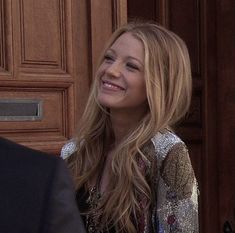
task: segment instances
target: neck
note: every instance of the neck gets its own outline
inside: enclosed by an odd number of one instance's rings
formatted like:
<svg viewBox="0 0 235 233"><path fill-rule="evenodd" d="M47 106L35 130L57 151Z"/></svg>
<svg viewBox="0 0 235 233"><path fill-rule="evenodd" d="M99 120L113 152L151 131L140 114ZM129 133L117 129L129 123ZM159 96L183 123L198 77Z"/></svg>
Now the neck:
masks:
<svg viewBox="0 0 235 233"><path fill-rule="evenodd" d="M122 139L132 130L136 127L145 114L147 112L145 111L141 112L129 111L114 110L110 110L111 117L110 117L113 130L114 134L115 141L115 145L119 144Z"/></svg>

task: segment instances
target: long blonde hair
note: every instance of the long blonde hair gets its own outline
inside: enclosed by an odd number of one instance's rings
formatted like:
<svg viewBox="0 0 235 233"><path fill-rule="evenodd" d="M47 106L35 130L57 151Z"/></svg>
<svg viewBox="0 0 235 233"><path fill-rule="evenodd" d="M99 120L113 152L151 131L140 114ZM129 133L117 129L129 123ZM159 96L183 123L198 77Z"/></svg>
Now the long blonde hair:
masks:
<svg viewBox="0 0 235 233"><path fill-rule="evenodd" d="M172 126L185 115L190 105L192 84L190 62L187 48L184 42L174 33L154 23L140 22L133 22L123 26L114 32L107 44L101 57L99 65L103 62L103 58L106 51L115 41L122 34L128 32L143 43L145 55L144 59L146 90L149 110L133 131L127 135L123 140L115 149L112 160L109 187L108 192L103 196L97 209L102 209L101 225L113 224L116 229L123 232L133 233L137 231L137 226L133 222L133 217L141 209L139 197L144 198L146 201L145 211L148 211L151 204L152 198L151 188L138 164L139 159L146 162L147 158L141 149L145 143L149 141L156 133ZM108 109L100 105L97 100L97 83L98 79L97 76L94 80L85 110L80 122L77 139L78 149L68 162L72 170L77 190L83 186L87 186L92 177L97 176L103 168L105 148L108 139L112 136L113 132Z"/></svg>

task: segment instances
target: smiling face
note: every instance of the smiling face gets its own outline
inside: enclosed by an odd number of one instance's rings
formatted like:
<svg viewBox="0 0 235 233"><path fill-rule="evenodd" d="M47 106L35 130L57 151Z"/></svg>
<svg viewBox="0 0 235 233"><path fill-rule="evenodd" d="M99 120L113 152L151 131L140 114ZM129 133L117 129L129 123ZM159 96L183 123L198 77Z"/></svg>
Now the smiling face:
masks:
<svg viewBox="0 0 235 233"><path fill-rule="evenodd" d="M97 98L100 104L103 106L110 108L111 111L115 109L124 110L130 110L136 114L138 112L143 113L146 109L147 103L146 90L144 76L144 49L142 43L137 39L130 33L124 33L119 37L105 53L103 61L98 70L97 74L98 82L98 93Z"/></svg>

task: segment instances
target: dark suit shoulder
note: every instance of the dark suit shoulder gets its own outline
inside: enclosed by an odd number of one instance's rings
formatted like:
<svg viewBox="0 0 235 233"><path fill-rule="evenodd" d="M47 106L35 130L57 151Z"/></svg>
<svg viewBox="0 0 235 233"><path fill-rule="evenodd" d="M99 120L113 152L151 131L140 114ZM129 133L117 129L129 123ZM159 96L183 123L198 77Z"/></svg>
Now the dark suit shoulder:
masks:
<svg viewBox="0 0 235 233"><path fill-rule="evenodd" d="M14 142L7 139L3 138L0 137L0 159L2 166L4 166L10 168L15 166L20 169L22 167L20 166L26 167L29 169L40 169L42 165L44 168L54 166L60 160L58 157L48 154L44 152L32 149Z"/></svg>
<svg viewBox="0 0 235 233"><path fill-rule="evenodd" d="M0 202L1 209L0 210L0 229L7 229L3 232L41 232L40 227L42 223L42 216L46 216L49 201L50 201L51 190L59 164L62 162L60 158L55 156L46 154L46 153L31 149L6 139L0 138L0 181L1 185ZM31 229L28 231L24 230L26 229Z"/></svg>

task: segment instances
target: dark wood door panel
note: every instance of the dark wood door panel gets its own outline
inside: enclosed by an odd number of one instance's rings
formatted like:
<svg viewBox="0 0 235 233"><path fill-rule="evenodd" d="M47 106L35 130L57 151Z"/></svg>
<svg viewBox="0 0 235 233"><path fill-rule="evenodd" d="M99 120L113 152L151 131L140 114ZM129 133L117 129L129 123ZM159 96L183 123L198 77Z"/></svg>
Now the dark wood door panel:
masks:
<svg viewBox="0 0 235 233"><path fill-rule="evenodd" d="M19 117L15 116L7 117L0 117L0 135L30 146L34 148L58 154L62 145L72 136L75 130L76 119L76 115L81 111L88 88L88 60L87 41L83 41L78 39L81 35L85 37L88 33L87 28L83 27L83 22L86 21L86 15L79 13L86 10L86 5L84 1L64 0L41 1L27 0L22 0L18 1L1 1L0 7L1 17L0 25L1 29L1 33L0 86L0 101L4 102L8 109L13 106L24 106L20 114L27 115L29 105L22 102L39 101L42 115L31 120L29 116ZM76 59L78 53L83 54L83 59ZM76 20L76 24L71 23ZM15 110L11 108L13 114ZM7 107L6 101L9 103Z"/></svg>
<svg viewBox="0 0 235 233"><path fill-rule="evenodd" d="M100 1L84 0L43 0L37 1L33 0L5 1L0 1L0 103L3 108L0 112L0 135L37 149L53 153L58 155L63 144L75 134L77 123L83 111L86 102L93 73L99 54L112 31L126 20L126 0L104 0ZM33 111L37 114L39 110L32 110L37 105L38 101L42 115L29 119ZM10 116L5 116L7 111Z"/></svg>
<svg viewBox="0 0 235 233"><path fill-rule="evenodd" d="M47 83L42 86L42 82L34 83L30 85L30 83L17 82L12 85L12 83L3 82L8 85L4 87L0 86L0 103L5 103L6 110L8 106L9 112L7 116L3 117L3 115L0 118L0 134L1 136L10 138L18 142L27 143L29 140L31 144L39 142L46 142L49 148L50 142L57 142L62 145L72 133L75 125L70 123L74 118L74 113L72 108L68 112L68 106L74 106L73 95L74 97L74 89L73 84L65 83L57 83L57 86L53 83ZM33 102L35 104L34 109L29 112L30 108ZM58 154L60 147L58 147L57 150L53 150L53 153ZM45 149L46 145L42 148L35 145L35 149ZM16 103L16 110L10 106L14 103ZM4 109L0 109L2 113L4 113ZM49 152L52 152L51 148Z"/></svg>
<svg viewBox="0 0 235 233"><path fill-rule="evenodd" d="M223 1L218 1L217 8L217 36L218 34L217 43L217 61L218 67L217 74L218 98L217 96L218 134L218 144L219 156L218 167L220 176L219 177L219 193L220 225L222 229L225 222L228 221L235 232L235 162L234 158L235 132L235 62L235 9L235 1L229 0L225 0Z"/></svg>
<svg viewBox="0 0 235 233"><path fill-rule="evenodd" d="M71 63L71 58L72 54L71 47L71 32L72 34L71 24L69 24L72 11L71 6L72 1L56 0L49 1L44 0L40 1L23 0L13 2L13 15L14 45L15 68L17 72L17 75L21 73L35 73L39 75L42 73L45 74L55 73L60 75L70 73L72 64Z"/></svg>
<svg viewBox="0 0 235 233"><path fill-rule="evenodd" d="M180 135L186 142L189 147L191 159L199 182L200 192L200 232L211 233L215 233L223 232L223 225L226 220L230 222L235 232L235 178L234 141L235 135L235 78L235 42L235 2L232 0L218 1L208 0L186 0L180 1L166 0L154 0L150 1L138 0L128 0L128 12L129 20L136 17L146 19L154 20L173 30L185 40L189 50L192 66L194 94L193 92L192 104L189 115L177 130Z"/></svg>
<svg viewBox="0 0 235 233"><path fill-rule="evenodd" d="M4 1L1 1L0 8L0 76L8 78L12 77L13 69L13 58L12 53L13 49L12 32L12 21L11 14L12 16L11 7L8 0L8 2Z"/></svg>

